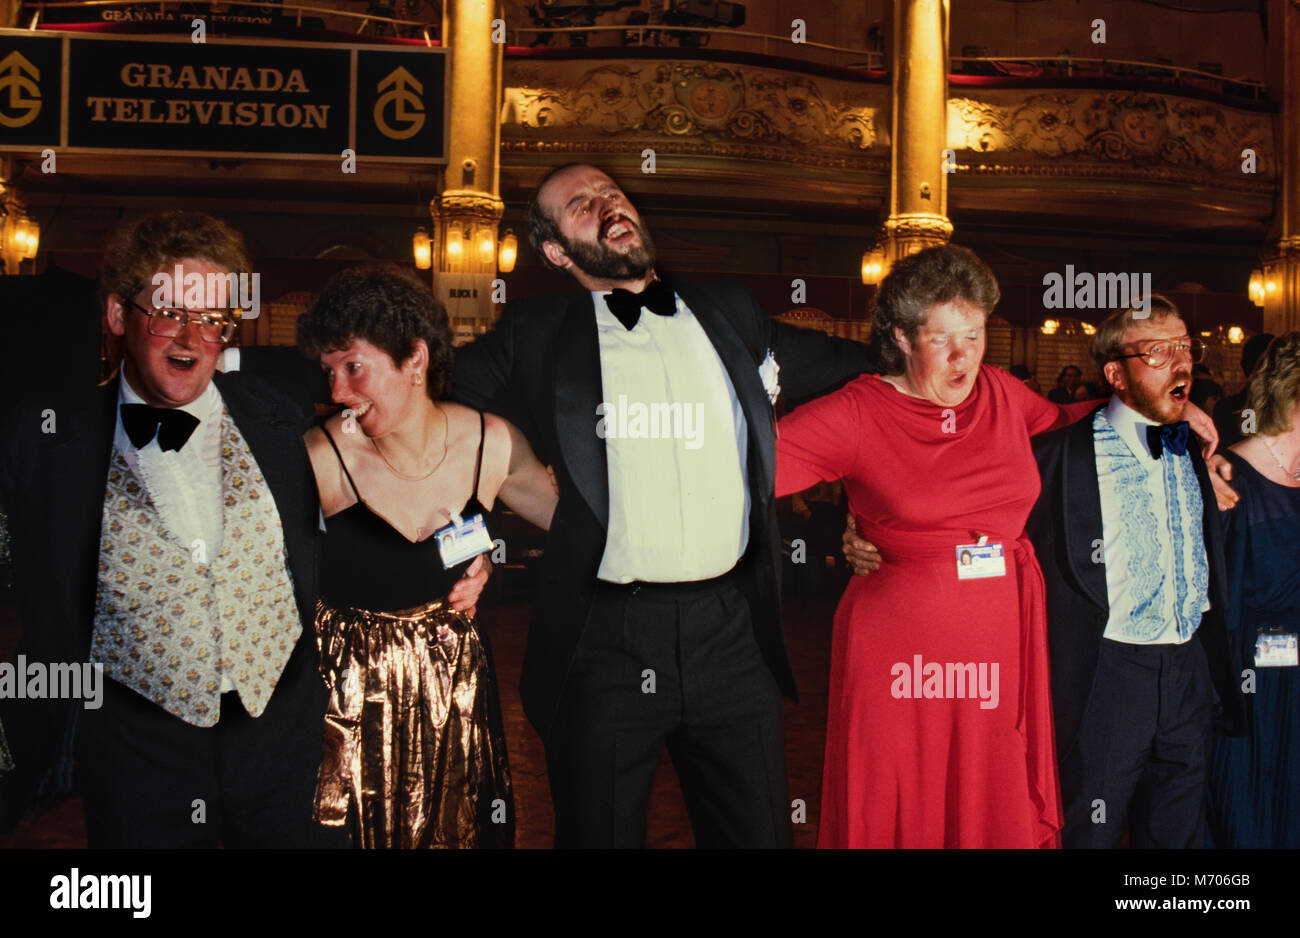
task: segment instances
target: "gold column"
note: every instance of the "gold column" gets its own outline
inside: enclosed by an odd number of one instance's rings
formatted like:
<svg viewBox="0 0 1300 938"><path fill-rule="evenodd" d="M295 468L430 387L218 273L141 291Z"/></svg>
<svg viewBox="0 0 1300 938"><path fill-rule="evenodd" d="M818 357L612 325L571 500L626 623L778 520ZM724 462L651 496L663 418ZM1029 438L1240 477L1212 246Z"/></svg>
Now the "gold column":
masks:
<svg viewBox="0 0 1300 938"><path fill-rule="evenodd" d="M943 151L946 145L946 124L949 0L893 0L891 129L892 133L890 215L885 223L880 246L886 268L893 262L929 246L946 243L954 229L947 216L947 176L943 171Z"/></svg>
<svg viewBox="0 0 1300 938"><path fill-rule="evenodd" d="M1271 252L1264 258L1262 268L1267 289L1263 314L1263 329L1274 334L1300 329L1300 0L1286 0L1282 5L1283 55L1281 141L1282 156L1279 199L1281 236Z"/></svg>
<svg viewBox="0 0 1300 938"><path fill-rule="evenodd" d="M442 36L450 54L450 77L448 159L443 192L430 203L434 247L432 261L435 292L447 306L454 330L461 339L486 330L492 322L491 282L497 273L497 229L505 206L499 195L500 114L502 103L502 64L504 43L492 42L492 20L504 17L501 0L448 0L444 5Z"/></svg>

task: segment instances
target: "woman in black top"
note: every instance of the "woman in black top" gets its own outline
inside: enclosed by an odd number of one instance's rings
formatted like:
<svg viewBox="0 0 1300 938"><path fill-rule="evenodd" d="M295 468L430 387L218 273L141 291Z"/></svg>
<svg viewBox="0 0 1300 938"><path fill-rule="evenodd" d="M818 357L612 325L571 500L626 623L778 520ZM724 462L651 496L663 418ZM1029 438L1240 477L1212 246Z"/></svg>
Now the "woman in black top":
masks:
<svg viewBox="0 0 1300 938"><path fill-rule="evenodd" d="M333 278L298 325L298 345L325 368L334 401L345 409L306 434L323 513L322 584L315 617L322 664L331 695L317 796L317 816L324 824L351 824L359 847L512 846L515 814L498 697L486 643L474 620L450 609L446 595L463 573L491 547L492 510L498 498L538 527L548 528L557 498L549 476L521 434L506 421L442 400L450 379L451 335L445 312L423 284L394 268L351 269Z"/></svg>

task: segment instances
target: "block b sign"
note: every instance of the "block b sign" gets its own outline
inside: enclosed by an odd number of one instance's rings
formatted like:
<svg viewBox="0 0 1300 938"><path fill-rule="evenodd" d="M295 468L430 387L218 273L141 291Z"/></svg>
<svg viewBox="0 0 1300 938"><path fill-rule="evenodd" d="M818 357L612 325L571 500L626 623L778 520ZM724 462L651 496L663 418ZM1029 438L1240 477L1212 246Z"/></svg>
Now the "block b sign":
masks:
<svg viewBox="0 0 1300 938"><path fill-rule="evenodd" d="M491 273L437 273L434 279L434 293L444 304L458 339L475 334L487 328L494 319L495 310L493 299L495 275Z"/></svg>
<svg viewBox="0 0 1300 938"><path fill-rule="evenodd" d="M0 30L0 150L53 148L70 152L127 152L198 156L284 156L338 160L346 147L362 158L431 163L446 161L445 54L433 47L389 47L241 40L237 43L214 39L199 45L184 37L137 40L127 37Z"/></svg>

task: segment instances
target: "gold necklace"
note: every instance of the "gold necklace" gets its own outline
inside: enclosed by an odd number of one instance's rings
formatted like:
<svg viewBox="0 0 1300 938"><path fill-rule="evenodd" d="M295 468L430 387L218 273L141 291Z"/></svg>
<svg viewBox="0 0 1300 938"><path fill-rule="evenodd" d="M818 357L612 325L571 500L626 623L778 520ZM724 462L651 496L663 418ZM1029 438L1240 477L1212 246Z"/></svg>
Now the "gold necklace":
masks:
<svg viewBox="0 0 1300 938"><path fill-rule="evenodd" d="M1271 444L1261 434L1259 438L1274 459L1282 473L1295 481L1300 481L1300 470L1294 471L1288 470L1274 450Z"/></svg>
<svg viewBox="0 0 1300 938"><path fill-rule="evenodd" d="M436 464L428 472L418 476L412 476L401 472L390 462L379 447L376 440L372 438L370 440L373 446L389 470L395 475L403 480L415 482L422 481L430 477L442 464L446 457L448 450L448 422L445 412L435 403L435 407L443 417L444 429L443 452Z"/></svg>

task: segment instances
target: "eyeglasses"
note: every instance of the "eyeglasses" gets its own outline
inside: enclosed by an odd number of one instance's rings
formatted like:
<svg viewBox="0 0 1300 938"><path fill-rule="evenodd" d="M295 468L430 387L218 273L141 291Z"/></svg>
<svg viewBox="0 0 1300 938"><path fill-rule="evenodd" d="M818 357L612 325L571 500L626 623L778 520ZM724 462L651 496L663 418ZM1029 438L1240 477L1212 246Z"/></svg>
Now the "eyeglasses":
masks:
<svg viewBox="0 0 1300 938"><path fill-rule="evenodd" d="M195 311L171 308L160 308L148 309L131 300L127 304L148 317L147 327L150 334L158 337L173 338L179 335L190 322L196 323L201 340L214 344L226 344L233 335L238 324L222 313L207 310Z"/></svg>
<svg viewBox="0 0 1300 938"><path fill-rule="evenodd" d="M1205 344L1196 338L1157 342L1144 352L1112 356L1112 360L1120 360L1134 358L1142 358L1150 367L1158 369L1167 366L1172 360L1175 354L1187 354L1193 364L1198 363L1204 358Z"/></svg>

